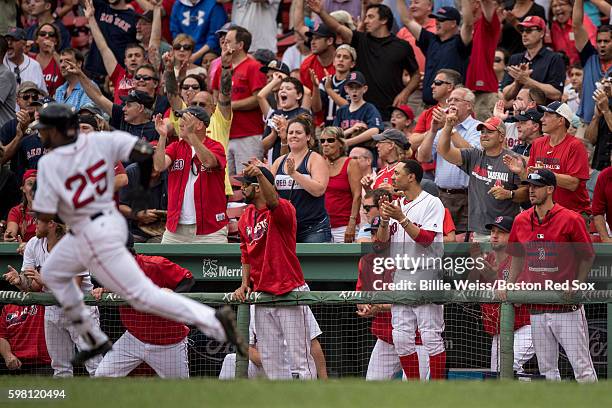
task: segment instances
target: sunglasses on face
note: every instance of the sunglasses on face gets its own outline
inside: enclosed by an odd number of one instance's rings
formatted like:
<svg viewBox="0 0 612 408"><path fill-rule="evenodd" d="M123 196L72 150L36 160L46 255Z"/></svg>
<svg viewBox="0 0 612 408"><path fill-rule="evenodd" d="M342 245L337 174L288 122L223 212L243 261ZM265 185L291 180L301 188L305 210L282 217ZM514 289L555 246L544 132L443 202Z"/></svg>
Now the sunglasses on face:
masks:
<svg viewBox="0 0 612 408"><path fill-rule="evenodd" d="M40 97L36 94L23 94L25 95L21 95L21 98L26 101L37 101L39 98Z"/></svg>
<svg viewBox="0 0 612 408"><path fill-rule="evenodd" d="M449 85L452 83L445 81L441 80L437 79L439 80L434 80L433 83L435 86L441 86L445 84Z"/></svg>
<svg viewBox="0 0 612 408"><path fill-rule="evenodd" d="M520 33L525 33L529 34L537 31L541 31L540 28L534 27L525 27L519 26L518 30L519 30Z"/></svg>
<svg viewBox="0 0 612 408"><path fill-rule="evenodd" d="M321 138L320 141L322 144L325 143L332 144L336 142L336 138Z"/></svg>
<svg viewBox="0 0 612 408"><path fill-rule="evenodd" d="M139 81L143 80L141 81L157 80L157 78L152 76L144 75L135 75L134 78L135 80Z"/></svg>
<svg viewBox="0 0 612 408"><path fill-rule="evenodd" d="M495 57L494 60L495 63L499 63L503 61L503 59L499 57Z"/></svg>
<svg viewBox="0 0 612 408"><path fill-rule="evenodd" d="M191 51L193 47L189 44L177 44L173 46L174 51L175 50L180 50Z"/></svg>
<svg viewBox="0 0 612 408"><path fill-rule="evenodd" d="M197 84L184 84L183 86L182 84L182 89L185 90L191 90L189 89L195 90L199 90L200 88L201 87Z"/></svg>
<svg viewBox="0 0 612 408"><path fill-rule="evenodd" d="M55 32L40 31L38 34L38 36L43 37L54 37L56 36Z"/></svg>
<svg viewBox="0 0 612 408"><path fill-rule="evenodd" d="M188 105L192 107L196 106L204 108L207 106L206 103L202 102L196 102L194 101L192 102Z"/></svg>
<svg viewBox="0 0 612 408"><path fill-rule="evenodd" d="M365 211L365 212L369 212L372 208L378 208L378 206L376 205L363 205L363 207Z"/></svg>

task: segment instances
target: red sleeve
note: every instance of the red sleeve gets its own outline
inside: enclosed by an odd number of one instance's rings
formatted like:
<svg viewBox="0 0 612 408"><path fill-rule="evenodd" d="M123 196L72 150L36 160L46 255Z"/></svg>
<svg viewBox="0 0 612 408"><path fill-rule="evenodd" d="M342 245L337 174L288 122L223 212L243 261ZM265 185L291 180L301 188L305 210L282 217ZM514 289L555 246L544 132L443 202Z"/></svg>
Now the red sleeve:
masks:
<svg viewBox="0 0 612 408"><path fill-rule="evenodd" d="M540 146L539 139L538 141L537 139L533 141L529 156L527 163L527 167L536 165L535 164L535 156L540 153L539 152L539 144Z"/></svg>
<svg viewBox="0 0 612 408"><path fill-rule="evenodd" d="M113 72L110 76L109 78L115 87L115 89L118 89L118 83L125 75L125 71L123 67L119 64L117 62L117 64Z"/></svg>
<svg viewBox="0 0 612 408"><path fill-rule="evenodd" d="M211 85L213 90L219 90L220 88L220 77L221 69L216 69L213 74L212 81Z"/></svg>
<svg viewBox="0 0 612 408"><path fill-rule="evenodd" d="M420 114L414 129L412 133L422 133L426 132L429 128L430 123L428 123L429 114L430 110L425 110L421 115Z"/></svg>
<svg viewBox="0 0 612 408"><path fill-rule="evenodd" d="M115 166L114 171L115 172L115 176L117 175L126 174L125 168L124 167L121 161L118 161Z"/></svg>
<svg viewBox="0 0 612 408"><path fill-rule="evenodd" d="M7 312L6 314L7 305L6 305L2 308L2 312L0 314L0 338L2 338L6 339L7 337L7 329L6 324Z"/></svg>
<svg viewBox="0 0 612 408"><path fill-rule="evenodd" d="M451 232L455 231L456 229L452 216L448 208L445 208L445 212L443 224L443 235L445 236L449 234Z"/></svg>
<svg viewBox="0 0 612 408"><path fill-rule="evenodd" d="M159 257L159 262L157 265L159 270L163 271L162 276L163 276L162 280L165 284L163 286L171 289L175 289L178 284L184 279L188 279L193 277L190 271L178 265L163 257Z"/></svg>
<svg viewBox="0 0 612 408"><path fill-rule="evenodd" d="M576 139L571 147L568 159L564 166L564 174L572 176L582 180L589 180L589 172L588 155L584 146L581 142Z"/></svg>
<svg viewBox="0 0 612 408"><path fill-rule="evenodd" d="M206 139L214 143L207 143L207 148L213 153L217 160L219 165L219 169L224 170L227 165L227 157L224 149L222 144L211 139Z"/></svg>
<svg viewBox="0 0 612 408"><path fill-rule="evenodd" d="M598 177L595 187L593 196L592 205L592 209L593 215L605 215L607 210L608 204L606 200L605 192L607 185L607 175L608 171L604 170Z"/></svg>
<svg viewBox="0 0 612 408"><path fill-rule="evenodd" d="M358 265L358 276L356 286L356 291L361 291L362 289L362 283L361 279L362 267L363 257L359 260Z"/></svg>
<svg viewBox="0 0 612 408"><path fill-rule="evenodd" d="M296 222L296 213L295 209L291 203L287 200L279 198L279 205L271 211L272 217L271 217L273 222L280 224L288 225L290 223Z"/></svg>
<svg viewBox="0 0 612 408"><path fill-rule="evenodd" d="M251 72L249 76L250 80L249 79L250 93L252 94L261 89L267 84L267 79L266 75L260 71L261 64L257 63L252 63L250 70Z"/></svg>
<svg viewBox="0 0 612 408"><path fill-rule="evenodd" d="M419 233L415 239L415 243L416 242L422 245L427 246L431 245L435 237L436 233L437 232L420 229Z"/></svg>
<svg viewBox="0 0 612 408"><path fill-rule="evenodd" d="M165 154L167 155L174 161L176 158L176 151L178 144L178 142L174 142L167 146L166 145Z"/></svg>
<svg viewBox="0 0 612 408"><path fill-rule="evenodd" d="M7 222L14 222L18 224L22 221L21 205L17 205L10 209L7 219Z"/></svg>
<svg viewBox="0 0 612 408"><path fill-rule="evenodd" d="M239 222L238 228L240 239L241 261L242 264L249 264L248 254L247 243L247 239L245 235L244 234L244 229L243 227L242 216ZM245 213L243 213L243 218L247 212L245 210Z"/></svg>

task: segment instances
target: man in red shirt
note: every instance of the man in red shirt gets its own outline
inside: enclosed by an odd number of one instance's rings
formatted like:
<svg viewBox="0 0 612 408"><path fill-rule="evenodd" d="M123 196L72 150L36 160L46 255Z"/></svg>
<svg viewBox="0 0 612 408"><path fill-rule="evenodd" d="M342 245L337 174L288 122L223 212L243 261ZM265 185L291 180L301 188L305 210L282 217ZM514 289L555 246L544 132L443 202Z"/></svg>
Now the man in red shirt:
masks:
<svg viewBox="0 0 612 408"><path fill-rule="evenodd" d="M328 28L326 24L321 23L313 29L305 34L311 39L310 45L312 54L303 61L300 67L300 80L305 87L312 90L313 86L309 71L313 70L319 82L328 75L335 75L335 68L333 64L335 53L335 33Z"/></svg>
<svg viewBox="0 0 612 408"><path fill-rule="evenodd" d="M529 174L528 178L530 203L534 206L517 216L511 230L507 252L513 257L507 283L515 283L520 274L522 281L533 284L535 289L564 290L565 295L570 299L576 283L586 282L595 255L585 224L580 215L554 202L553 197L558 184L558 175L547 169L540 168ZM540 373L550 380L561 380L558 368L559 344L563 347L573 369L577 382L596 382L597 378L590 355L588 328L583 306L576 304L555 304L551 305L529 305L531 317L532 335ZM502 301L507 299L505 290L500 290L499 295ZM552 284L565 285L551 288Z"/></svg>
<svg viewBox="0 0 612 408"><path fill-rule="evenodd" d="M11 374L52 375L52 370L50 365L51 361L47 351L44 328L44 317L45 313L44 306L36 305L22 306L10 304L5 304L0 314L0 354L3 358L6 366Z"/></svg>
<svg viewBox="0 0 612 408"><path fill-rule="evenodd" d="M533 141L526 169L522 159L517 156L504 156L504 161L512 171L518 174L522 180L526 180L528 174L539 168L549 169L555 174L557 187L554 191L553 201L582 215L588 221L591 212L589 196L586 187L586 181L590 178L588 156L582 141L567 133L574 115L567 104L556 101L543 108L544 115L541 121L542 125L542 131L545 135Z"/></svg>
<svg viewBox="0 0 612 408"><path fill-rule="evenodd" d="M241 243L242 285L233 293L237 300L245 301L251 290L279 296L294 291L308 291L300 264L296 254L296 237L297 225L295 209L290 201L280 198L274 188L274 177L268 169L250 164L244 169L244 176L237 179L242 182L242 190L248 205L240 219L238 225ZM255 330L258 335L258 347L266 376L271 380L286 379L316 379L317 373L310 349L311 345L307 306L267 307L255 305ZM289 370L284 362L285 355L290 357Z"/></svg>
<svg viewBox="0 0 612 408"><path fill-rule="evenodd" d="M466 76L466 86L474 92L476 96L474 111L477 119L484 122L492 116L494 106L498 99L498 82L493 67L494 63L495 51L501 35L501 24L496 12L498 4L495 0L481 0L472 3L475 20L473 32L472 48Z"/></svg>
<svg viewBox="0 0 612 408"><path fill-rule="evenodd" d="M226 155L222 144L207 137L206 131L211 119L203 108L195 105L176 113L179 117L180 141L171 143L166 149L167 128L159 114L156 118L156 128L161 135L154 156L155 171L162 172L169 168L168 177L168 204L166 230L162 238L162 243L184 243L188 242L227 243L227 227L228 221L226 213L225 180Z"/></svg>
<svg viewBox="0 0 612 408"><path fill-rule="evenodd" d="M189 369L187 355L187 339L190 329L185 325L150 314L138 311L129 306L121 306L119 310L122 324L127 330L114 344L112 350L108 352L100 363L95 373L97 377L121 377L126 376L142 363L147 363L161 378L189 378ZM196 281L190 271L160 256L137 255L134 249L131 235L127 246L145 275L160 287L176 292L188 292ZM99 300L105 288L96 288L92 294Z"/></svg>
<svg viewBox="0 0 612 408"><path fill-rule="evenodd" d="M609 231L612 229L612 167L608 167L599 174L595 187L593 198L592 207L595 227L603 243L612 243L612 238Z"/></svg>
<svg viewBox="0 0 612 408"><path fill-rule="evenodd" d="M227 154L227 165L231 176L242 172L245 163L254 158L262 159L264 153L262 141L264 126L261 111L258 106L257 93L267 84L266 75L259 71L262 65L247 54L252 40L251 33L243 27L234 26L229 29L225 38L225 46L232 50L232 64L233 68L232 83L232 91L231 95L233 116L230 132L229 148ZM213 82L213 89L219 92L221 70L217 70Z"/></svg>

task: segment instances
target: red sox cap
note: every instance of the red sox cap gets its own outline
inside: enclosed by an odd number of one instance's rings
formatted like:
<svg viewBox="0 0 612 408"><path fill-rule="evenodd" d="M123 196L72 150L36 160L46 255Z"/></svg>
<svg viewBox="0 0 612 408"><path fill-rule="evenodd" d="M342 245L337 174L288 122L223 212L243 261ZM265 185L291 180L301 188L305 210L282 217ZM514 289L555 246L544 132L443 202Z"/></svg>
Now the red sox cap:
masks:
<svg viewBox="0 0 612 408"><path fill-rule="evenodd" d="M487 230L491 230L494 226L506 232L510 232L511 230L514 219L514 217L506 216L498 216L493 223L486 224L485 227Z"/></svg>

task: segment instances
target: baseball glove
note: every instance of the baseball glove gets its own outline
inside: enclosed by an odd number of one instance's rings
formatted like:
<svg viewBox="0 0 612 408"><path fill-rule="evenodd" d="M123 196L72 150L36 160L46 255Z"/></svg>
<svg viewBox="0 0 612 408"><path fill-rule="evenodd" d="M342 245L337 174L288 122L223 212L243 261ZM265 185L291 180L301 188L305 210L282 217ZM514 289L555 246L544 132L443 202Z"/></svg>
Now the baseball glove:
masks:
<svg viewBox="0 0 612 408"><path fill-rule="evenodd" d="M154 212L158 216L158 220L152 223L145 224L141 223L138 224L139 229L152 237L156 237L164 234L167 216L167 212L164 210L148 210Z"/></svg>

